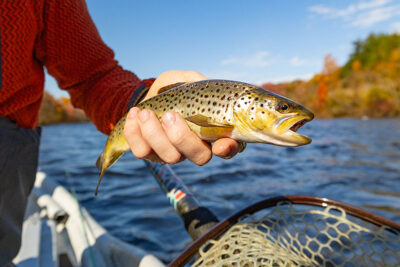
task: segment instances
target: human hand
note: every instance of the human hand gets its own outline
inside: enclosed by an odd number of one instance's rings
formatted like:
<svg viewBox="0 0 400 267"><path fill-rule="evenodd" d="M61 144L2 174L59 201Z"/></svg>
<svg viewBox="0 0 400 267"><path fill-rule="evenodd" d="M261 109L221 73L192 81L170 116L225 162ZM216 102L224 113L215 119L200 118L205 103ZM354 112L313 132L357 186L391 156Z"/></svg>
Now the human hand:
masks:
<svg viewBox="0 0 400 267"><path fill-rule="evenodd" d="M232 157L238 153L240 148L239 144L235 140L228 138L222 138L215 141L212 147L206 142L202 140L193 132L190 129L183 118L177 112L168 112L163 115L160 122L153 111L149 110L143 110L136 107L129 110L124 129L124 135L134 155L138 158L159 162L174 164L184 160L186 158L198 165L204 165L210 160L213 154L220 157L227 158ZM154 82L149 91L144 99L145 100L157 94L162 87L177 83L188 83L208 79L198 72L190 71L168 71L161 74Z"/></svg>

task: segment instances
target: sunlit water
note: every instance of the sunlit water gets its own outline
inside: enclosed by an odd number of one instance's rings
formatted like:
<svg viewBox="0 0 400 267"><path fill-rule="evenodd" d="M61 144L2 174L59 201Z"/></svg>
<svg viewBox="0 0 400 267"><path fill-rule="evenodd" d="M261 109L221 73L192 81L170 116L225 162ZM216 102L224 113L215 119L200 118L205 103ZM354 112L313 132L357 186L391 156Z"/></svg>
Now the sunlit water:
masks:
<svg viewBox="0 0 400 267"><path fill-rule="evenodd" d="M255 202L274 196L286 194L303 194L330 198L358 206L400 223L400 119L371 120L343 119L316 120L306 125L299 131L311 137L313 141L309 146L294 148L286 148L260 144L249 144L244 152L230 160L215 158L205 167L198 167L188 161L172 167L194 193L203 205L209 207L218 217L222 219ZM95 162L103 148L106 138L90 124L44 126L40 154L40 169L69 189L74 189L82 205L86 207L96 220L118 238L141 247L167 262L177 256L185 247L190 240L179 217L171 207L152 176L141 160L135 159L129 152L113 166L105 175L97 199L93 194L98 178L98 173Z"/></svg>

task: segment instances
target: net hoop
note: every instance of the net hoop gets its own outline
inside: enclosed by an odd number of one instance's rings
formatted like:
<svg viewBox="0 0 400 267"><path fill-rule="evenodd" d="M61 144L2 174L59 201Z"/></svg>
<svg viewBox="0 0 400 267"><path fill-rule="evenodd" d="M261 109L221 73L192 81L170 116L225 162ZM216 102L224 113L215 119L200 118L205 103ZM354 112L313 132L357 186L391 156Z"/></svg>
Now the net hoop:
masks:
<svg viewBox="0 0 400 267"><path fill-rule="evenodd" d="M183 266L189 262L198 252L201 246L207 241L211 239L214 239L220 236L238 222L240 218L246 215L250 215L264 209L276 206L278 203L283 202L294 204L310 205L311 206L324 207L331 206L343 209L347 214L355 217L379 227L386 227L384 229L396 234L399 234L400 230L400 225L392 221L375 214L354 206L337 201L324 198L310 196L294 195L292 196L281 196L267 199L254 204L240 211L216 225L209 231L198 239L196 240L175 259L168 265L170 267Z"/></svg>

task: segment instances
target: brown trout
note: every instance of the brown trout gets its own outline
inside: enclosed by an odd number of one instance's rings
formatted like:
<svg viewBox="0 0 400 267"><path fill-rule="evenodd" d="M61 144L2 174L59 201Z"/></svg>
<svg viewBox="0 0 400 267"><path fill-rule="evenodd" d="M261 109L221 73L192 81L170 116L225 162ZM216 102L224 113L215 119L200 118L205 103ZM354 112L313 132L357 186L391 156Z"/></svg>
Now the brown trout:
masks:
<svg viewBox="0 0 400 267"><path fill-rule="evenodd" d="M166 111L173 111L179 113L186 121L191 130L195 132L202 140L211 141L224 137L228 137L243 143L253 142L273 144L280 146L299 146L309 144L311 139L296 132L305 123L312 120L314 116L312 112L291 100L259 87L241 82L222 80L205 80L188 84L184 84L159 94L137 105L138 108L153 110L159 119ZM97 166L101 174L94 194L97 194L98 187L106 169L111 165L130 148L125 139L123 133L126 118L126 114L116 125L109 136L104 149L97 161Z"/></svg>

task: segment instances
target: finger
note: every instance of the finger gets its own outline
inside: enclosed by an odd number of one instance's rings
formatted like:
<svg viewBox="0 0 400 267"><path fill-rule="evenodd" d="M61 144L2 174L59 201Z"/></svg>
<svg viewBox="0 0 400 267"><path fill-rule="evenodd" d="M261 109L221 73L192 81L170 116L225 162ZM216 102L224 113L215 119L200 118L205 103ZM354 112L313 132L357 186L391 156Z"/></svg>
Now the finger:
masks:
<svg viewBox="0 0 400 267"><path fill-rule="evenodd" d="M152 153L152 149L143 137L140 128L138 121L138 117L140 113L140 109L136 107L132 107L127 116L124 128L124 136L131 149L132 153L138 158L144 158L148 156Z"/></svg>
<svg viewBox="0 0 400 267"><path fill-rule="evenodd" d="M141 131L143 137L150 146L159 157L165 162L171 164L175 164L181 160L181 155L175 147L171 143L163 129L160 122L153 111L147 110L142 110L139 115L139 123Z"/></svg>
<svg viewBox="0 0 400 267"><path fill-rule="evenodd" d="M234 156L239 152L240 148L239 143L234 140L230 138L222 138L215 141L212 147L212 152L217 156L224 158L230 158Z"/></svg>
<svg viewBox="0 0 400 267"><path fill-rule="evenodd" d="M181 153L186 156L189 160L198 165L204 165L211 159L212 155L210 145L203 141L193 132L190 129L182 117L178 114L174 112L168 112L163 115L162 120L162 125L169 139L176 149Z"/></svg>

